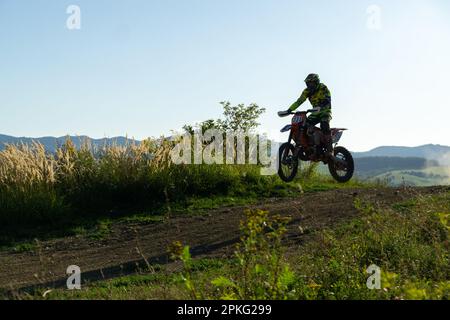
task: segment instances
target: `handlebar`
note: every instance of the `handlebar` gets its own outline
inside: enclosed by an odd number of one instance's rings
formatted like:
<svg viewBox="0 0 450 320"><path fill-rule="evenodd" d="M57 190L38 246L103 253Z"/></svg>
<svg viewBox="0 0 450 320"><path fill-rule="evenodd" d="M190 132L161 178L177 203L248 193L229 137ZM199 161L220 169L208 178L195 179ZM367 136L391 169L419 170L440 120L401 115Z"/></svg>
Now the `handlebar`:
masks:
<svg viewBox="0 0 450 320"><path fill-rule="evenodd" d="M289 111L290 110L286 111L282 111L278 112L278 116L281 117L287 117L287 116L296 114L298 112ZM307 113L317 112L317 109L311 109L304 111Z"/></svg>
<svg viewBox="0 0 450 320"><path fill-rule="evenodd" d="M290 115L294 113L291 111L279 111L278 114L279 117L285 117Z"/></svg>

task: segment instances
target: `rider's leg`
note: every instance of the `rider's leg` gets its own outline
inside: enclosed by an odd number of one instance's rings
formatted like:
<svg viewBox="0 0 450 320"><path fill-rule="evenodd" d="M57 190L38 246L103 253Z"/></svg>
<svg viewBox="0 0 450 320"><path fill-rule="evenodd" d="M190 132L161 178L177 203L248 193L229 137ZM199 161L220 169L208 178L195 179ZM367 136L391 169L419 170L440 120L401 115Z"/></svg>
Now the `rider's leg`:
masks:
<svg viewBox="0 0 450 320"><path fill-rule="evenodd" d="M313 127L320 123L320 118L316 117L312 115L308 117L307 120L308 129L312 131L309 132L314 132L311 130L314 130Z"/></svg>
<svg viewBox="0 0 450 320"><path fill-rule="evenodd" d="M327 153L331 154L332 152L332 141L331 134L330 123L329 119L323 119L320 123L322 133L323 133L325 138L326 144L325 144L327 151Z"/></svg>
<svg viewBox="0 0 450 320"><path fill-rule="evenodd" d="M321 134L320 132L316 130L314 133L314 142L315 146L320 146L321 144Z"/></svg>
<svg viewBox="0 0 450 320"><path fill-rule="evenodd" d="M319 157L321 149L320 142L320 133L316 132L315 127L316 125L320 123L320 118L317 117L313 115L312 115L307 118L308 127L308 134L313 136L314 142L314 156L315 158Z"/></svg>

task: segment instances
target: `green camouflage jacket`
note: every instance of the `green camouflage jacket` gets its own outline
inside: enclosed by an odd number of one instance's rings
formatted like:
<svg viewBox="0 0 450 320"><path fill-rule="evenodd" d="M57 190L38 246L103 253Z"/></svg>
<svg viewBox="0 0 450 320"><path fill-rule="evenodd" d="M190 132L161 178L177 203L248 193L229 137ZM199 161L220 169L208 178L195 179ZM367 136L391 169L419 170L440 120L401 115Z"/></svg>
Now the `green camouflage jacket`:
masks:
<svg viewBox="0 0 450 320"><path fill-rule="evenodd" d="M308 98L313 108L317 108L320 110L317 112L312 114L311 116L323 119L324 118L331 118L331 95L329 90L325 84L320 83L318 89L311 94L308 88L305 89L299 99L294 103L292 105L288 110L293 111L297 110Z"/></svg>

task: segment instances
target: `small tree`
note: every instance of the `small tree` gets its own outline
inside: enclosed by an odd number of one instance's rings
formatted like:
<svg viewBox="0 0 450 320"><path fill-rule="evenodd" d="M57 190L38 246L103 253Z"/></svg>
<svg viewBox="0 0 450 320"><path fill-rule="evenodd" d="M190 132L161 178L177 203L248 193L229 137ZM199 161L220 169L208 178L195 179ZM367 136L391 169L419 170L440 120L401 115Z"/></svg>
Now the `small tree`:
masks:
<svg viewBox="0 0 450 320"><path fill-rule="evenodd" d="M189 125L185 125L183 126L183 130L187 133L193 135L197 129L199 131L203 134L208 130L211 129L220 129L220 127L217 120L210 119L199 123L198 122L195 126Z"/></svg>
<svg viewBox="0 0 450 320"><path fill-rule="evenodd" d="M243 104L239 104L236 106L232 106L230 102L226 101L220 103L223 107L223 114L225 118L217 120L219 127L225 131L236 131L240 130L249 132L255 129L259 126L258 119L266 110L266 109L258 106L257 104L253 103L247 106Z"/></svg>
<svg viewBox="0 0 450 320"><path fill-rule="evenodd" d="M253 103L247 106L243 104L232 106L229 101L219 103L223 106L223 119L214 120L212 119L201 122L194 125L184 125L183 128L184 132L192 136L197 132L203 134L210 129L217 129L223 131L223 139L225 140L227 136L227 133L240 131L250 133L259 126L258 119L267 109L258 106L257 104ZM249 138L245 137L245 150L250 150L249 149ZM209 144L215 139L211 139L211 141L203 141L203 145ZM237 147L237 141L234 141L234 151ZM226 153L226 147L224 144L224 152ZM246 157L251 153L248 151ZM192 140L192 145L194 148L194 143Z"/></svg>
<svg viewBox="0 0 450 320"><path fill-rule="evenodd" d="M194 134L195 130L199 130L203 133L210 129L219 129L223 131L239 131L250 132L259 126L258 119L267 109L258 106L257 104L253 103L247 106L243 104L239 104L233 107L229 101L219 103L223 106L223 119L214 120L212 119L204 121L193 126L191 125L184 125L183 129L185 133Z"/></svg>

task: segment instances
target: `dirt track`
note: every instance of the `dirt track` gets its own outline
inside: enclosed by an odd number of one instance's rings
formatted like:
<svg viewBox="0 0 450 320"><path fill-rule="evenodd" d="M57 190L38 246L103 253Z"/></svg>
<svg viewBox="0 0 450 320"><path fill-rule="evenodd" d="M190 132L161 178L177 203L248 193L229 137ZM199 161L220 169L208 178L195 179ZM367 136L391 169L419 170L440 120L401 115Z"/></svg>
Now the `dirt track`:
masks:
<svg viewBox="0 0 450 320"><path fill-rule="evenodd" d="M358 190L346 189L304 194L294 199L269 199L255 206L226 208L214 210L203 215L178 215L163 223L141 225L120 223L113 225L111 234L106 240L97 241L82 237L68 237L40 243L36 252L22 253L0 252L0 289L22 289L40 285L49 287L65 285L66 277L65 270L70 265L76 265L81 268L83 281L91 281L110 278L133 273L149 264L167 264L166 248L169 243L178 240L185 244L190 245L193 256L226 256L233 252L233 246L239 239L239 224L245 208L258 208L292 217L286 241L292 249L308 239L308 232L301 232L299 226L304 230L312 231L335 225L358 214L352 203L356 196L384 205L388 205L405 200L419 194L439 193L449 188L435 188L405 189L364 189Z"/></svg>

